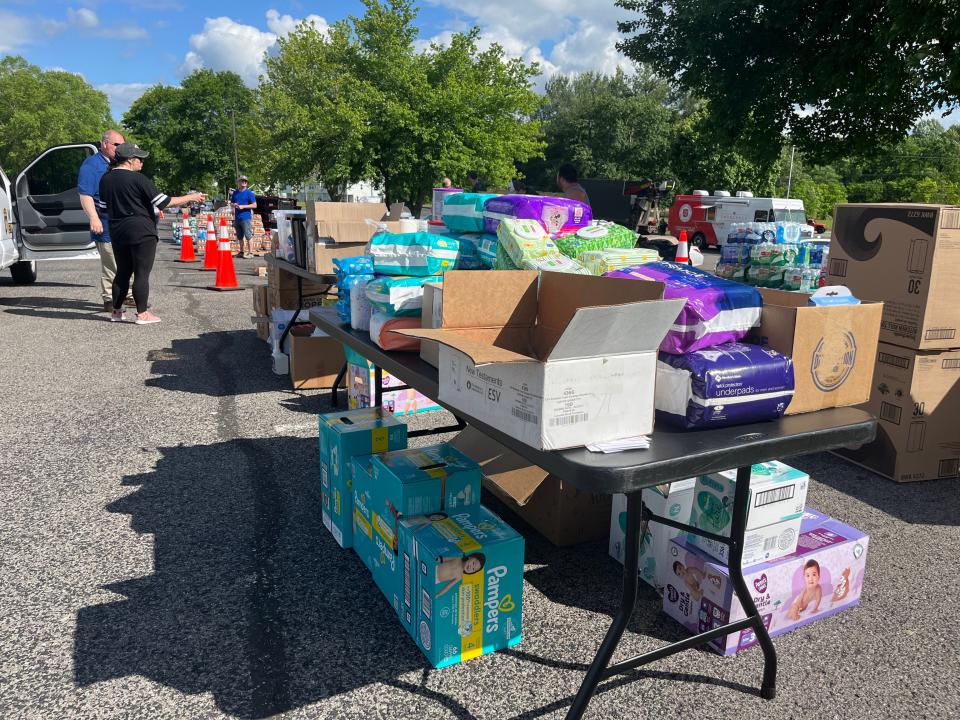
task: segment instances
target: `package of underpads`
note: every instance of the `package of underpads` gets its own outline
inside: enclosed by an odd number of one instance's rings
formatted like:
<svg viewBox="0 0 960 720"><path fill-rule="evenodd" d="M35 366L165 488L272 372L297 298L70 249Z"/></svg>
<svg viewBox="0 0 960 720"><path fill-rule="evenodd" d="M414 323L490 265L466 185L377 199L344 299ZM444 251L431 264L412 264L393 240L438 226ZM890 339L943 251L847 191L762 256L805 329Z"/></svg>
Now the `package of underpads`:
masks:
<svg viewBox="0 0 960 720"><path fill-rule="evenodd" d="M498 247L498 240L496 235L486 234L479 236L477 242L477 253L481 266L486 269L492 269L496 260Z"/></svg>
<svg viewBox="0 0 960 720"><path fill-rule="evenodd" d="M584 252L608 249L626 249L633 248L636 242L637 235L624 226L609 221L595 221L588 226L582 228L571 234L559 234L554 241L562 254L577 260Z"/></svg>
<svg viewBox="0 0 960 720"><path fill-rule="evenodd" d="M442 215L444 224L452 230L460 232L475 232L479 233L484 231L484 208L485 202L498 196L496 194L464 192L448 194L444 199Z"/></svg>
<svg viewBox="0 0 960 720"><path fill-rule="evenodd" d="M558 272L589 275L591 272L578 262L564 255L552 255L544 257L527 259L521 263L521 269L544 271Z"/></svg>
<svg viewBox="0 0 960 720"><path fill-rule="evenodd" d="M792 399L794 388L794 370L791 358L763 346L740 343L726 343L682 355L661 352L658 359L655 392L656 419L682 428L710 428L764 421L781 417Z"/></svg>
<svg viewBox="0 0 960 720"><path fill-rule="evenodd" d="M591 274L600 275L620 269L658 261L662 258L656 250L649 248L631 248L622 249L611 249L586 251L579 256L579 261Z"/></svg>
<svg viewBox="0 0 960 720"><path fill-rule="evenodd" d="M724 343L741 340L751 328L759 325L763 296L753 287L721 278L689 265L666 262L657 262L607 273L604 276L658 281L665 284L664 299L685 298L686 302L672 329L668 332L660 346L665 352L681 354Z"/></svg>
<svg viewBox="0 0 960 720"><path fill-rule="evenodd" d="M409 276L383 276L371 281L366 284L366 297L375 310L389 316L400 317L417 317L421 316L424 283L442 281L442 277L426 276L417 277Z"/></svg>
<svg viewBox="0 0 960 720"><path fill-rule="evenodd" d="M425 232L414 233L383 233L371 237L369 253L373 256L375 269L378 274L424 276L438 275L455 267L459 251L459 239L454 235L440 234Z"/></svg>
<svg viewBox="0 0 960 720"><path fill-rule="evenodd" d="M416 329L421 329L421 317L394 317L374 310L370 319L369 333L371 340L384 350L393 351L404 351L419 352L420 346L420 339L392 332L393 330Z"/></svg>
<svg viewBox="0 0 960 720"><path fill-rule="evenodd" d="M536 220L549 233L556 233L566 228L577 229L589 225L592 219L592 212L590 206L578 201L548 196L504 195L487 200L484 207L484 225L487 232L496 233L501 220L507 218Z"/></svg>
<svg viewBox="0 0 960 720"><path fill-rule="evenodd" d="M560 255L559 251L555 243L539 223L532 220L518 220L507 218L500 223L497 233L499 245L509 256L515 265L521 266L523 261L553 255Z"/></svg>

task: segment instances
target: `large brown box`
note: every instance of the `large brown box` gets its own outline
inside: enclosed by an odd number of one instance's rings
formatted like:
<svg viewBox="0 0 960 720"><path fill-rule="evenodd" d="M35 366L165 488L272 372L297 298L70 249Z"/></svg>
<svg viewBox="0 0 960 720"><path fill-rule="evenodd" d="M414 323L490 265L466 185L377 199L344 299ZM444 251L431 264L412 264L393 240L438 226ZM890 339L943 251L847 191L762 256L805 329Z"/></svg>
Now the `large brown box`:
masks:
<svg viewBox="0 0 960 720"><path fill-rule="evenodd" d="M830 247L828 284L846 285L861 300L884 301L884 309L880 337L880 341L921 350L946 349L960 346L958 331L960 324L960 284L957 280L957 270L960 266L960 207L933 205L880 204L876 205L837 205Z"/></svg>
<svg viewBox="0 0 960 720"><path fill-rule="evenodd" d="M332 244L317 240L307 240L307 246L306 269L310 272L317 274L334 274L333 260L335 259L365 254L366 242L354 243L340 243Z"/></svg>
<svg viewBox="0 0 960 720"><path fill-rule="evenodd" d="M794 414L863 403L869 399L883 306L881 302L825 307L808 307L809 294L760 289L763 300L761 324L751 332L751 338L793 359L796 391L785 413Z"/></svg>
<svg viewBox="0 0 960 720"><path fill-rule="evenodd" d="M468 427L450 443L482 466L484 486L500 499L512 511L528 523L556 546L565 546L604 539L608 536L611 510L611 496L583 492L525 460L474 428Z"/></svg>
<svg viewBox="0 0 960 720"><path fill-rule="evenodd" d="M333 338L325 336L299 336L291 333L289 337L290 375L294 389L307 389L330 388L345 363L345 356L342 344Z"/></svg>
<svg viewBox="0 0 960 720"><path fill-rule="evenodd" d="M267 285L252 285L253 305L254 314L261 316L269 315L269 289Z"/></svg>
<svg viewBox="0 0 960 720"><path fill-rule="evenodd" d="M898 482L958 477L960 462L960 350L940 351L919 351L881 342L878 348L871 399L862 408L878 417L877 437L874 441L859 448L839 450L839 454Z"/></svg>
<svg viewBox="0 0 960 720"><path fill-rule="evenodd" d="M277 308L288 310L296 310L298 306L298 295L296 290L278 290L270 288L268 292L268 311L264 314L270 314L270 310ZM305 295L302 299L301 308L305 309L324 305L323 301L326 296L318 294L310 295Z"/></svg>
<svg viewBox="0 0 960 720"><path fill-rule="evenodd" d="M399 215L406 209L402 204L394 203L388 212L386 206L381 203L356 203L316 202L307 204L306 211L308 242L317 240L338 243L364 243L370 240L377 224L382 222L386 223L390 232L399 232Z"/></svg>

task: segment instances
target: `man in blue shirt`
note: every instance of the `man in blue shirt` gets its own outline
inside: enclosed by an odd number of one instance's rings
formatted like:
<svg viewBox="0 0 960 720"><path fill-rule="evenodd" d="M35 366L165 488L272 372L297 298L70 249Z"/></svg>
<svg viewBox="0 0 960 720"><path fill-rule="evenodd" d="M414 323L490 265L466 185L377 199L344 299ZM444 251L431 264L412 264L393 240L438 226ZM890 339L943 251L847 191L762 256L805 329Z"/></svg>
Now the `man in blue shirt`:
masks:
<svg viewBox="0 0 960 720"><path fill-rule="evenodd" d="M247 238L247 248L252 252L253 231L252 226L252 215L257 203L255 195L249 188L249 179L245 176L239 176L239 189L235 190L231 198L231 202L235 212L234 224L239 248L238 258L244 258L244 238Z"/></svg>
<svg viewBox="0 0 960 720"><path fill-rule="evenodd" d="M106 210L99 209L99 187L101 178L107 171L115 155L115 148L124 142L123 136L116 130L110 129L103 134L100 144L100 151L86 159L81 166L78 175L78 188L81 204L90 224L91 238L95 243L101 259L101 291L105 311L112 311L112 286L117 267L109 232Z"/></svg>

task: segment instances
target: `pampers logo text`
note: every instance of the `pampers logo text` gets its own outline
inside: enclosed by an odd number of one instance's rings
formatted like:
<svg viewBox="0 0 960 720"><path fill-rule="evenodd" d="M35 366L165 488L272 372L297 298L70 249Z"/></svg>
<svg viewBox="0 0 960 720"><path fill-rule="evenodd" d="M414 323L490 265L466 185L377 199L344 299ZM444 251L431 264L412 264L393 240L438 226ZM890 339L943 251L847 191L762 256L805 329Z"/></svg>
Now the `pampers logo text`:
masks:
<svg viewBox="0 0 960 720"><path fill-rule="evenodd" d="M486 616L485 633L497 633L499 626L499 616L501 612L510 613L516 606L509 594L500 599L500 580L507 575L508 569L504 566L497 566L487 571L486 596L484 605L486 609Z"/></svg>
<svg viewBox="0 0 960 720"><path fill-rule="evenodd" d="M483 530L472 522L469 515L465 513L462 514L454 515L452 519L463 529L471 535L478 541L486 539L487 535Z"/></svg>

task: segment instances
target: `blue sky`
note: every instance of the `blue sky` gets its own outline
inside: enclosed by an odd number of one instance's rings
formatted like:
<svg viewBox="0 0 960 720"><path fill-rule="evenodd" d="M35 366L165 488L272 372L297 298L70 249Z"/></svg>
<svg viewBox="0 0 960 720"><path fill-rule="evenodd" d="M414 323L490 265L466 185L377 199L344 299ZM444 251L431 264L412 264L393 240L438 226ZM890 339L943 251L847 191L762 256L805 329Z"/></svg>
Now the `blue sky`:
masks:
<svg viewBox="0 0 960 720"><path fill-rule="evenodd" d="M44 69L59 68L78 73L109 96L115 117L119 120L132 101L153 83L176 84L189 72L200 67L237 71L249 85L254 86L265 54L301 20L308 19L320 27L364 10L360 0L324 0L313 2L281 0L218 2L195 0L0 0L0 54L17 53ZM632 15L614 7L614 0L421 0L418 24L424 45L431 40L443 42L453 32L480 26L482 43L499 42L508 54L539 62L545 79L557 73L571 73L589 70L612 72L618 67L629 69L630 63L615 50L617 21ZM960 111L955 110L943 124L960 123Z"/></svg>

